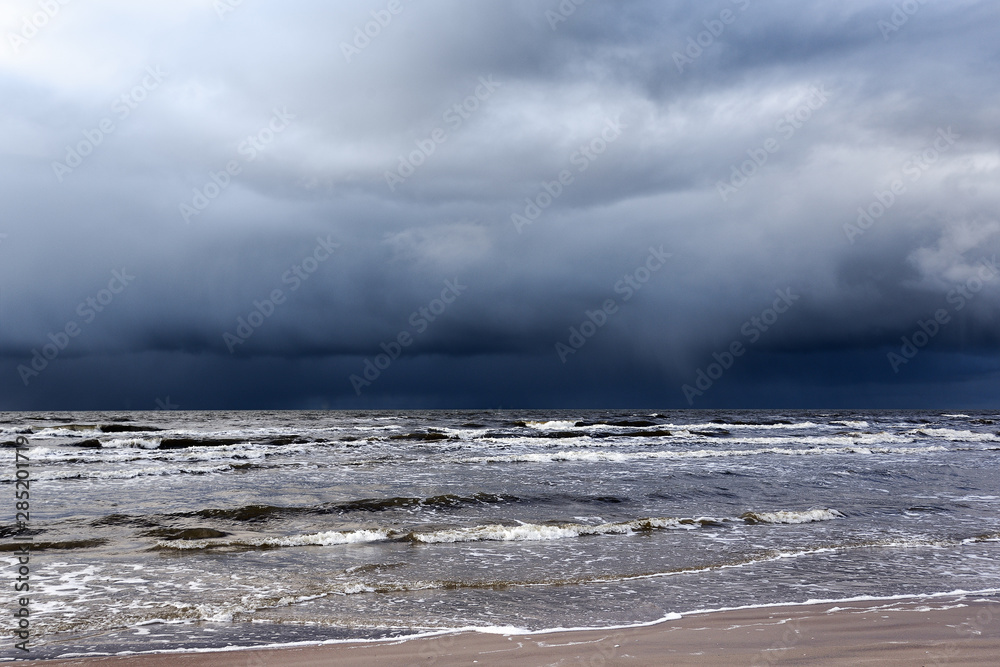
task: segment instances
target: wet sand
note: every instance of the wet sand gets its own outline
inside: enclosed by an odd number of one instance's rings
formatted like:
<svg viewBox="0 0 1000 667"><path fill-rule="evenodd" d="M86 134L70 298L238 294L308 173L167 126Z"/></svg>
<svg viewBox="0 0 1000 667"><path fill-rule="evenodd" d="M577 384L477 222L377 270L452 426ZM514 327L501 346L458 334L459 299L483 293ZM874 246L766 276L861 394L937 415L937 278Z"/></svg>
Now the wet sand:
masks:
<svg viewBox="0 0 1000 667"><path fill-rule="evenodd" d="M173 653L42 661L46 665L137 665L141 667L273 666L396 666L513 665L562 667L618 665L870 665L875 666L1000 665L1000 598L973 597L967 600L956 598L914 600L847 602L797 606L759 608L690 615L649 626L616 630L593 630L510 636L467 632L418 639L372 643L346 643L312 647L193 653Z"/></svg>

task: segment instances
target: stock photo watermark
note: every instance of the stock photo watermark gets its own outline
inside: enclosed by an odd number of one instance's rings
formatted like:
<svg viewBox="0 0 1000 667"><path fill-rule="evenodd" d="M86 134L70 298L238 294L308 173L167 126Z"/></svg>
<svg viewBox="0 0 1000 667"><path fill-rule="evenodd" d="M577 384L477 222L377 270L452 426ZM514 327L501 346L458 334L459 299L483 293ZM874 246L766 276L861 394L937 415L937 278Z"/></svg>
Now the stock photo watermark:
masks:
<svg viewBox="0 0 1000 667"><path fill-rule="evenodd" d="M32 538L30 534L30 492L31 474L28 441L24 436L18 436L15 440L15 486L14 490L15 502L14 507L15 531L13 538L15 545L12 555L16 557L16 576L13 587L16 594L16 610L12 615L16 619L15 638L22 640L14 644L16 649L26 652L30 651L28 644L31 638L31 602L30 595Z"/></svg>
<svg viewBox="0 0 1000 667"><path fill-rule="evenodd" d="M597 310L585 310L583 321L577 326L570 326L567 342L557 341L555 345L555 351L561 362L565 364L569 355L574 354L586 345L587 341L596 335L597 331L605 326L611 317L619 312L620 306L614 297L606 299ZM613 289L616 294L622 295L622 304L628 303L643 287L657 271L661 269L672 254L664 252L662 244L658 249L651 246L646 260L631 272L626 274L614 284Z"/></svg>
<svg viewBox="0 0 1000 667"><path fill-rule="evenodd" d="M775 641L767 648L762 650L750 663L751 667L763 667L767 665L771 665L777 662L784 662L787 657L785 651L798 645L802 641L801 621L797 618L789 628L785 630L780 639Z"/></svg>
<svg viewBox="0 0 1000 667"><path fill-rule="evenodd" d="M729 181L717 180L716 187L723 202L726 202L731 195L735 194L749 182L768 161L770 157L781 149L782 143L777 137L772 136L762 142L761 146L749 149L745 152L750 158L740 163L731 165ZM787 113L775 123L775 130L786 143L811 119L814 112L822 108L828 100L828 93L822 84L819 88L813 87L808 98L794 110Z"/></svg>
<svg viewBox="0 0 1000 667"><path fill-rule="evenodd" d="M236 326L233 332L223 332L222 337L230 354L234 353L237 346L246 342L276 311L278 307L286 303L288 297L281 288L276 287L269 292L267 296L260 300L254 300L252 309L245 317L241 315L236 320ZM282 285L289 285L289 293L295 292L319 269L320 265L329 259L341 245L331 240L331 234L325 238L317 237L317 243L310 254L284 272L280 279Z"/></svg>
<svg viewBox="0 0 1000 667"><path fill-rule="evenodd" d="M706 28L699 32L693 37L689 37L686 46L683 51L676 51L671 55L679 73L683 73L685 66L693 64L705 51L713 45L724 32L728 26L733 24L738 16L733 10L726 8L719 12L718 18L706 19L701 24ZM736 5L739 12L743 12L751 5L751 0L731 0L732 4Z"/></svg>
<svg viewBox="0 0 1000 667"><path fill-rule="evenodd" d="M190 223L191 218L200 214L230 186L235 176L241 174L244 166L256 160L261 151L274 141L277 135L285 131L296 117L284 108L280 109L274 108L270 119L261 129L243 139L237 146L237 153L242 159L229 160L220 171L209 171L209 177L202 186L194 188L192 199L179 203L179 212L185 223Z"/></svg>
<svg viewBox="0 0 1000 667"><path fill-rule="evenodd" d="M439 145L445 143L449 137L449 133L458 130L466 120L470 119L483 103L487 102L502 84L494 80L492 74L479 77L478 84L472 92L460 102L452 105L442 114L442 120L448 125L448 129L437 127L432 130L426 138L414 141L416 148L405 155L398 155L397 166L394 170L385 170L384 177L390 192L395 192L397 186L402 184L435 153Z"/></svg>
<svg viewBox="0 0 1000 667"><path fill-rule="evenodd" d="M703 396L734 364L737 358L743 356L750 345L755 343L777 322L781 315L785 313L800 299L800 295L793 294L790 287L783 290L775 290L777 297L769 308L765 308L758 316L751 317L740 326L740 333L749 340L745 345L741 339L734 339L728 347L721 352L712 352L713 361L705 369L697 368L694 385L684 384L681 388L689 406L693 405L695 397Z"/></svg>
<svg viewBox="0 0 1000 667"><path fill-rule="evenodd" d="M908 363L941 331L943 327L952 321L952 313L958 313L990 282L998 276L998 269L995 254L991 259L980 259L976 274L948 292L945 301L951 308L939 308L926 320L918 320L914 331L901 337L901 345L898 350L887 353L887 360L894 373L898 373L901 366Z"/></svg>
<svg viewBox="0 0 1000 667"><path fill-rule="evenodd" d="M213 3L213 8L221 22L226 19L226 15L233 12L243 4L244 0L215 0Z"/></svg>
<svg viewBox="0 0 1000 667"><path fill-rule="evenodd" d="M904 176L912 183L916 183L938 160L942 155L950 150L961 136L949 128L938 128L937 135L929 146L909 157L901 166L902 176L893 179L885 190L874 190L872 199L867 205L859 206L857 210L858 216L854 223L844 223L843 229L849 243L853 245L857 237L861 236L869 229L908 191Z"/></svg>
<svg viewBox="0 0 1000 667"><path fill-rule="evenodd" d="M135 277L127 273L127 269L118 270L113 270L106 288L100 290L93 296L89 296L76 307L75 312L83 321L83 326L74 320L70 320L59 330L54 333L48 332L48 342L42 345L40 351L36 348L31 349L32 357L27 363L17 365L17 373L26 388L33 379L37 377L70 345L71 341L82 333L84 325L90 324L115 300L116 296L122 293Z"/></svg>
<svg viewBox="0 0 1000 667"><path fill-rule="evenodd" d="M927 0L904 0L901 2L893 5L893 10L891 15L887 19L881 19L877 21L876 26L882 34L884 41L888 42L891 35L900 30L909 20L914 15L921 9L922 5L926 4Z"/></svg>
<svg viewBox="0 0 1000 667"><path fill-rule="evenodd" d="M981 637L988 628L993 625L997 614L1000 614L1000 603L995 600L991 600L985 609L978 610L975 617L971 617L960 625L953 627L960 640L966 640ZM928 666L932 665L936 666L950 664L962 664L954 661L963 653L957 641L949 641L940 646L940 650L929 656Z"/></svg>
<svg viewBox="0 0 1000 667"><path fill-rule="evenodd" d="M21 20L21 29L17 32L8 32L8 40L15 54L19 55L21 48L38 35L60 12L63 7L71 2L71 0L38 0L39 11L23 16Z"/></svg>
<svg viewBox="0 0 1000 667"><path fill-rule="evenodd" d="M66 176L83 164L84 160L94 152L117 128L115 119L110 116L105 116L93 127L82 131L83 139L74 144L66 146L63 161L53 161L51 166L58 182L62 182ZM124 121L163 81L166 75L158 66L150 66L145 69L145 75L138 84L115 98L109 107L119 122Z"/></svg>
<svg viewBox="0 0 1000 667"><path fill-rule="evenodd" d="M555 32L559 24L565 22L568 18L574 14L578 7L584 4L588 0L562 0L557 7L555 11L549 9L545 13L545 17L549 24L552 31Z"/></svg>
<svg viewBox="0 0 1000 667"><path fill-rule="evenodd" d="M374 361L365 357L361 375L351 374L348 379L357 396L361 396L362 388L369 387L402 354L403 350L413 344L417 336L424 333L436 319L446 311L468 287L460 283L458 277L453 280L446 279L438 298L433 299L425 306L420 307L411 314L408 320L411 329L403 329L387 343L381 341L380 348L384 351L374 356Z"/></svg>
<svg viewBox="0 0 1000 667"><path fill-rule="evenodd" d="M576 177L569 169L563 169L550 181L543 180L541 184L542 191L533 197L525 198L525 207L521 213L512 213L510 219L518 234L522 234L523 228L534 223L550 205L565 192L565 188L574 183ZM584 172L621 136L622 130L628 128L620 120L614 121L605 118L605 124L599 135L579 147L569 158L569 163L576 167L579 174Z"/></svg>
<svg viewBox="0 0 1000 667"><path fill-rule="evenodd" d="M372 20L367 22L362 26L355 27L351 43L342 41L339 45L347 63L351 63L352 59L366 49L392 22L395 16L399 15L405 7L402 0L389 0L384 9L370 11Z"/></svg>

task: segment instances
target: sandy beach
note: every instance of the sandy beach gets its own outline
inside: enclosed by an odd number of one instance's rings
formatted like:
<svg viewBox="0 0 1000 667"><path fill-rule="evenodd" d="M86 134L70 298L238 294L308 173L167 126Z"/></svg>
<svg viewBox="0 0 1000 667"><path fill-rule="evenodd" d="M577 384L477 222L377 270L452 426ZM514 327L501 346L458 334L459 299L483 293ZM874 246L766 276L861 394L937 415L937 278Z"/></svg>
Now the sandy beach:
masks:
<svg viewBox="0 0 1000 667"><path fill-rule="evenodd" d="M631 665L759 665L782 664L811 665L996 665L1000 651L1000 599L986 600L976 595L975 601L953 598L828 603L812 605L758 608L689 615L650 626L616 630L589 630L527 635L504 635L469 632L403 641L352 643L310 647L178 654L155 654L44 661L48 665L98 665L131 664L146 667L252 666L273 665L347 667L357 665L413 666L492 665L572 666Z"/></svg>

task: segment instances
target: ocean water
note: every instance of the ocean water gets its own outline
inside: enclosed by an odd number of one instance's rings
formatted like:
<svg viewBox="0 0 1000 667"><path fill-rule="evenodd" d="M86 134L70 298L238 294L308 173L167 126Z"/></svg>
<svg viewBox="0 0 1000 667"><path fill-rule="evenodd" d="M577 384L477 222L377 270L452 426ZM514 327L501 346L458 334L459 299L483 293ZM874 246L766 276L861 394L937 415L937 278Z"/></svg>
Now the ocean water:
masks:
<svg viewBox="0 0 1000 667"><path fill-rule="evenodd" d="M695 610L852 598L1000 591L1000 413L773 411L576 411L491 411L0 413L1 490L10 507L0 518L0 558L11 581L15 578L14 438L29 440L31 520L31 621L30 657L14 650L10 635L0 650L4 659L391 637L464 627L540 629L634 625Z"/></svg>

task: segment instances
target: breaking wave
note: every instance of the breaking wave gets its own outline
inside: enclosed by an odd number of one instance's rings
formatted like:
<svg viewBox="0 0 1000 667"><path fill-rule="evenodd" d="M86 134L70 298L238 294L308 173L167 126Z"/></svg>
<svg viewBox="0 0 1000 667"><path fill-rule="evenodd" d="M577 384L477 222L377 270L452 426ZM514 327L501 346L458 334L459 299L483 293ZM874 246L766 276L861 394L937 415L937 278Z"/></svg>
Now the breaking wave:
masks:
<svg viewBox="0 0 1000 667"><path fill-rule="evenodd" d="M944 428L924 428L915 430L915 433L928 437L940 438L952 441L971 442L994 442L1000 440L997 436L988 433L976 432L968 430L960 430Z"/></svg>
<svg viewBox="0 0 1000 667"><path fill-rule="evenodd" d="M693 530L704 527L720 527L737 520L706 517L690 518L648 517L628 521L588 524L571 522L490 524L433 530L406 530L383 527L376 527L345 531L333 530L292 536L257 538L215 539L201 538L160 540L155 548L164 549L195 550L229 548L267 548L313 546L329 546L388 541L407 541L426 544L477 542L517 542L546 541L605 535L626 535L663 530ZM749 512L739 517L744 523L802 523L836 519L846 516L836 510L822 510L763 512Z"/></svg>
<svg viewBox="0 0 1000 667"><path fill-rule="evenodd" d="M633 452L621 452L578 450L554 452L488 456L463 459L462 463L543 463L576 461L581 462L623 462L660 459L686 459L742 457L761 455L809 456L859 454L877 454L898 455L948 451L946 447L939 446L917 447L873 447L849 446L847 447L819 447L804 449L767 448L747 450L705 450L683 451Z"/></svg>
<svg viewBox="0 0 1000 667"><path fill-rule="evenodd" d="M467 528L449 529L430 532L413 532L409 536L413 541L427 543L445 543L487 541L544 541L594 535L625 534L665 529L695 529L705 522L718 525L718 520L710 519L646 518L631 521L590 525L573 523L551 524L541 524L523 523L515 525L490 524Z"/></svg>
<svg viewBox="0 0 1000 667"><path fill-rule="evenodd" d="M753 524L797 524L832 520L845 517L844 513L831 509L812 509L804 511L751 512L747 512L739 516L746 522Z"/></svg>

